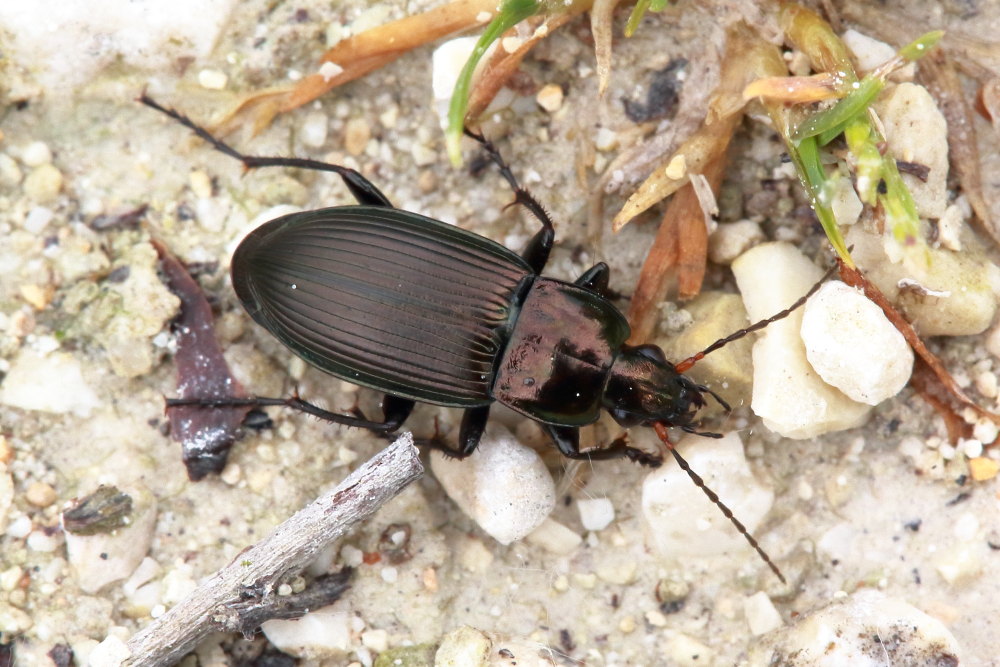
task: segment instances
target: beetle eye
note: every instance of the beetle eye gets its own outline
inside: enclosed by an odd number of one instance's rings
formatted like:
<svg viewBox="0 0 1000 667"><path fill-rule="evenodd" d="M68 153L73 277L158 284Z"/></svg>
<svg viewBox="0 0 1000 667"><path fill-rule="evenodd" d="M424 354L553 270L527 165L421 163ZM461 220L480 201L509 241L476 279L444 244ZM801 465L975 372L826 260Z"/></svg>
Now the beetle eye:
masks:
<svg viewBox="0 0 1000 667"><path fill-rule="evenodd" d="M664 353L658 346L650 344L637 346L635 349L638 354L654 361L662 363L666 363L666 358Z"/></svg>

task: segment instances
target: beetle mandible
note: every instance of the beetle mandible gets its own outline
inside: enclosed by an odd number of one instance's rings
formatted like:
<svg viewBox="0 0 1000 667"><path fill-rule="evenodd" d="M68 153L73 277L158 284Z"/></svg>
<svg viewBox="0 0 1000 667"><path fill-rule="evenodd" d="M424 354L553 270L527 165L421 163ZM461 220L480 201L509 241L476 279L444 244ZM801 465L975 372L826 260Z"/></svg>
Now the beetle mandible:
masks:
<svg viewBox="0 0 1000 667"><path fill-rule="evenodd" d="M602 448L580 451L579 427L595 422L604 408L621 427L652 426L679 464L737 527L780 578L781 574L747 531L669 444L668 426L714 438L719 434L697 432L693 423L708 394L730 409L719 396L682 373L707 353L789 314L819 287L819 283L790 308L723 339L675 367L656 345L627 346L630 329L626 319L607 297L609 266L600 262L571 283L541 276L554 242L553 223L541 205L520 184L491 141L466 130L485 149L515 193L515 203L525 206L543 225L520 255L489 239L438 220L396 208L376 186L354 169L307 159L244 156L177 111L163 107L143 93L139 101L185 125L218 150L241 161L246 167L285 166L335 172L359 203L291 214L269 221L247 235L234 252L230 271L235 292L250 316L306 362L331 375L384 393L382 422L324 410L298 398L168 399L168 406L285 405L336 423L389 434L401 427L417 401L464 409L456 447L436 440L427 443L461 459L470 455L481 441L492 402L500 402L542 425L562 454L571 459L627 459L656 468L663 456L630 446L624 437Z"/></svg>

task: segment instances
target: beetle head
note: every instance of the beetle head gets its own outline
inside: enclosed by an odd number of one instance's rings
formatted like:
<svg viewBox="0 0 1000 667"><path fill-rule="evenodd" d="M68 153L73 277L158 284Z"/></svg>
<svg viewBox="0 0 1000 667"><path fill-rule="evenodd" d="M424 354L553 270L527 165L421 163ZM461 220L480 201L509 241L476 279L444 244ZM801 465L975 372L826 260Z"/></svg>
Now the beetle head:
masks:
<svg viewBox="0 0 1000 667"><path fill-rule="evenodd" d="M649 426L656 422L665 422L669 425L683 427L690 426L698 410L705 405L704 388L678 372L666 359L660 348L654 345L643 345L635 347L624 346L621 353L613 364L603 398L603 406L622 427Z"/></svg>

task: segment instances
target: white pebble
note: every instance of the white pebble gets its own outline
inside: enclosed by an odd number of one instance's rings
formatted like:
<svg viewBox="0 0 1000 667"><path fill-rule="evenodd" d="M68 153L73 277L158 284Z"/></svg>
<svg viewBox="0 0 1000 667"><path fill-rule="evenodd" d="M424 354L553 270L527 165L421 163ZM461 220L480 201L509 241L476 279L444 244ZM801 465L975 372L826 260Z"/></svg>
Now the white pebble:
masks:
<svg viewBox="0 0 1000 667"><path fill-rule="evenodd" d="M665 557L713 555L750 548L719 508L709 501L701 490L693 484L687 474L676 466L664 466L649 473L643 483L642 496L642 511L648 543L658 553ZM719 439L708 439L691 436L682 439L677 446L692 468L746 526L752 533L769 511L773 502L773 491L754 478L745 459L742 443L737 433L730 433Z"/></svg>
<svg viewBox="0 0 1000 667"><path fill-rule="evenodd" d="M454 88L461 71L472 52L479 38L474 37L460 37L444 42L433 51L432 58L432 88L435 109L443 126L447 121L449 107Z"/></svg>
<svg viewBox="0 0 1000 667"><path fill-rule="evenodd" d="M33 141L26 146L22 153L21 158L26 166L35 167L52 162L52 153L47 144L41 141Z"/></svg>
<svg viewBox="0 0 1000 667"><path fill-rule="evenodd" d="M782 626L783 622L780 614L773 604L771 600L765 592L760 591L744 599L744 612L751 634L757 636L765 634Z"/></svg>
<svg viewBox="0 0 1000 667"><path fill-rule="evenodd" d="M884 126L889 152L894 158L927 166L929 170L925 180L903 173L902 178L910 191L920 217L937 219L943 216L948 203L948 194L946 180L948 172L948 150L947 123L929 92L922 86L911 83L903 83L889 89L875 102L874 107Z"/></svg>
<svg viewBox="0 0 1000 667"><path fill-rule="evenodd" d="M955 523L953 527L953 531L956 538L961 541L970 542L974 540L979 532L980 523L977 517L973 513L966 512L961 515Z"/></svg>
<svg viewBox="0 0 1000 667"><path fill-rule="evenodd" d="M951 545L935 559L934 563L938 572L947 583L952 584L969 581L979 576L983 569L983 565L979 545L974 543L965 542Z"/></svg>
<svg viewBox="0 0 1000 667"><path fill-rule="evenodd" d="M124 491L132 497L132 510L128 524L111 532L88 535L80 535L64 531L68 559L74 569L78 584L83 591L90 594L95 593L110 583L128 578L145 558L151 544L157 516L156 499L147 488L134 486Z"/></svg>
<svg viewBox="0 0 1000 667"><path fill-rule="evenodd" d="M881 309L859 291L839 281L832 281L823 285L817 293L811 297L804 307L801 329L801 335L809 362L825 382L839 389L851 399L874 406L898 393L908 382L913 366L913 352L902 335L885 316Z"/></svg>
<svg viewBox="0 0 1000 667"><path fill-rule="evenodd" d="M728 265L754 245L764 240L764 235L759 224L751 220L741 220L735 222L718 224L709 238L709 257L714 263Z"/></svg>
<svg viewBox="0 0 1000 667"><path fill-rule="evenodd" d="M444 636L436 652L434 659L434 667L479 667L488 664L488 658L493 645L491 640L484 633L477 629L469 626L462 626Z"/></svg>
<svg viewBox="0 0 1000 667"><path fill-rule="evenodd" d="M307 114L301 128L300 136L303 143L307 146L315 148L320 148L325 144L327 136L328 125L329 123L326 114L320 111L314 111Z"/></svg>
<svg viewBox="0 0 1000 667"><path fill-rule="evenodd" d="M35 530L28 535L26 542L28 548L33 551L45 553L50 553L56 550L60 545L60 541L57 534L49 534L41 530Z"/></svg>
<svg viewBox="0 0 1000 667"><path fill-rule="evenodd" d="M977 420L973 427L973 437L982 444L988 444L993 443L997 439L1000 428L996 422L987 418L982 418Z"/></svg>
<svg viewBox="0 0 1000 667"><path fill-rule="evenodd" d="M842 600L803 618L794 625L761 638L749 651L747 667L763 667L776 664L796 664L830 667L842 665L886 665L886 645L891 641L895 656L925 656L919 664L960 664L960 650L957 642L943 623L901 600L889 598L877 591L863 590L849 596L840 596Z"/></svg>
<svg viewBox="0 0 1000 667"><path fill-rule="evenodd" d="M84 380L79 360L67 353L56 353L43 357L25 348L13 361L0 389L0 403L23 409L55 413L72 413L81 417L89 417L93 409L101 404L97 395Z"/></svg>
<svg viewBox="0 0 1000 667"><path fill-rule="evenodd" d="M594 498L592 499L581 499L576 502L582 525L586 530L595 531L603 530L614 520L615 514L614 506L608 498Z"/></svg>
<svg viewBox="0 0 1000 667"><path fill-rule="evenodd" d="M714 653L708 646L687 635L678 633L669 639L665 648L666 656L670 659L670 663L679 667L700 667L713 664Z"/></svg>
<svg viewBox="0 0 1000 667"><path fill-rule="evenodd" d="M341 66L329 61L327 61L321 65L318 72L323 78L325 82L328 82L345 71Z"/></svg>
<svg viewBox="0 0 1000 667"><path fill-rule="evenodd" d="M431 468L447 493L457 505L487 533L504 545L527 536L544 521L555 506L555 486L550 473L536 452L520 443L504 428L491 424L487 429L477 449L464 460L449 458L436 451L431 452Z"/></svg>
<svg viewBox="0 0 1000 667"><path fill-rule="evenodd" d="M199 84L204 88L212 90L221 90L225 88L228 82L228 77L224 72L214 69L204 69L199 72L198 77Z"/></svg>
<svg viewBox="0 0 1000 667"><path fill-rule="evenodd" d="M118 637L110 634L106 639L92 649L87 662L88 667L118 667L126 661L131 656L131 652L124 641Z"/></svg>
<svg viewBox="0 0 1000 667"><path fill-rule="evenodd" d="M262 632L277 649L297 657L307 657L314 658L339 656L351 649L352 621L351 614L334 606L328 606L310 612L297 619L291 620L280 619L267 621L261 625Z"/></svg>
<svg viewBox="0 0 1000 667"><path fill-rule="evenodd" d="M800 309L785 318L766 327L754 344L752 355L754 374L751 407L769 429L789 438L805 439L827 432L852 428L864 422L871 407L852 400L823 381L809 363L800 334L803 313ZM746 252L733 262L732 268L751 321L757 321L771 316L789 306L806 293L823 273L793 245L779 242L759 245Z"/></svg>
<svg viewBox="0 0 1000 667"><path fill-rule="evenodd" d="M562 555L570 554L578 548L582 542L581 536L566 526L550 518L546 518L539 527L527 536L527 541L552 553Z"/></svg>
<svg viewBox="0 0 1000 667"><path fill-rule="evenodd" d="M7 534L14 537L11 533L15 526L16 520L7 528L8 514L12 506L14 495L14 484L11 474L8 472L6 464L0 464L0 530L4 530L6 526ZM27 528L30 533L31 524L30 520L24 515L22 515L23 519L27 519ZM25 536L29 533L25 532L21 537Z"/></svg>
<svg viewBox="0 0 1000 667"><path fill-rule="evenodd" d="M23 224L23 228L32 234L37 235L41 233L53 218L54 214L52 210L46 207L40 206L35 206L29 210Z"/></svg>

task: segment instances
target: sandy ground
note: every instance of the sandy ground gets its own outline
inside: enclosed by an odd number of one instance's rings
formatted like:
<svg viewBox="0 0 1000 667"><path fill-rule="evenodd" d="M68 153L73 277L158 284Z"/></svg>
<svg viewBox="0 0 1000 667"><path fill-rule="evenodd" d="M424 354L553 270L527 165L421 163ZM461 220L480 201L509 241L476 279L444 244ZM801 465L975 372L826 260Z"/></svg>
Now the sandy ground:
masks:
<svg viewBox="0 0 1000 667"><path fill-rule="evenodd" d="M0 11L3 43L31 37L40 46L33 52L4 48L5 105L0 118L0 374L35 358L43 411L0 405L0 429L12 502L0 524L0 633L17 647L18 664L46 664L53 645L70 645L81 656L110 633L128 635L305 503L384 444L368 434L273 410L274 428L239 440L222 477L189 483L175 442L163 433L163 397L174 392L170 298L157 280L148 239L159 238L184 261L200 265L199 278L218 311L218 334L238 377L257 394L278 396L294 388L335 408L374 405L377 397L305 367L245 316L227 284L228 258L236 241L252 226L287 210L350 203L346 191L332 176L278 171L250 174L133 100L144 87L163 101L204 120L232 105L238 91L265 86L307 70L340 24L361 28L431 4L299 3L293 6L251 2L231 8L218 2L188 25L150 14L174 41L122 45L131 14L55 30L37 14L38 34L26 32L16 9ZM802 442L780 438L760 426L744 406L720 429L739 429L755 474L775 491L774 505L757 535L793 582L783 588L748 548L724 556L664 558L647 548L639 507L644 470L623 461L577 468L574 485L557 455L547 459L563 490L552 518L585 538L570 554L557 554L526 541L501 547L460 512L429 474L348 539L333 564L372 550L387 524L409 523L413 559L397 566L362 565L340 609L354 632L347 652L322 664L367 663L380 648L429 643L466 624L562 663L598 665L738 664L760 639L749 628L743 601L763 589L786 624L859 588L874 588L940 619L957 639L965 665L1000 664L994 613L1000 589L994 576L1000 542L996 480L971 483L962 454L947 459L943 423L908 389L876 410L863 427ZM648 21L633 40L619 40L610 92L598 102L586 21L576 21L544 43L526 63L519 90L489 129L507 158L555 218L558 245L547 273L571 280L599 259L613 266L611 288L628 295L656 228L650 217L617 234L588 227L586 203L598 169L619 149L592 152L598 128L611 128L624 144L639 135L623 112L622 98L643 99L652 73L679 55L694 61L721 38L709 17L688 6ZM359 167L400 206L462 225L516 248L535 230L531 219L503 208L511 194L490 168L475 176L448 166L432 103L429 47L278 120L256 139L236 131L229 139L255 154L306 155ZM120 582L87 593L68 562L58 517L64 502L92 491L107 482L156 502L156 521L147 555L155 561L145 592L125 591ZM723 221L744 218L746 204L780 163L780 147L763 127L746 125L721 199ZM975 382L997 369L984 335L933 341L935 347L983 404ZM791 180L790 193L763 229L812 250L822 247L818 231L793 213L804 201ZM615 521L601 532L583 530L575 500L607 496L615 507ZM96 216L119 214L142 205L150 206L139 228L93 230ZM417 433L457 425L458 414L426 407L410 423ZM553 82L567 93L559 111L545 112L533 101L536 90ZM686 591L680 603L661 607L655 592L667 581ZM344 149L348 128L372 135L356 157ZM971 32L985 29L975 13L939 19ZM511 412L496 417L529 440L539 435ZM982 123L985 170L997 162L995 138ZM202 648L202 664L221 664L220 643L217 637ZM728 270L717 267L708 278L712 287L733 290ZM207 90L198 80L203 84L224 72L225 90ZM318 147L305 142L324 124L329 132ZM359 630L380 631L363 643ZM609 212L623 200L612 194Z"/></svg>

